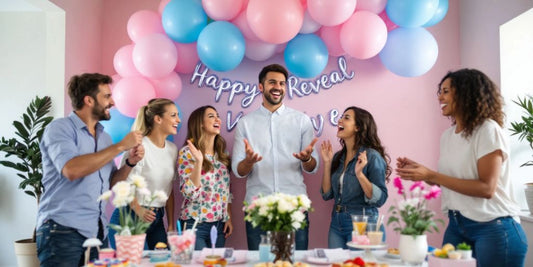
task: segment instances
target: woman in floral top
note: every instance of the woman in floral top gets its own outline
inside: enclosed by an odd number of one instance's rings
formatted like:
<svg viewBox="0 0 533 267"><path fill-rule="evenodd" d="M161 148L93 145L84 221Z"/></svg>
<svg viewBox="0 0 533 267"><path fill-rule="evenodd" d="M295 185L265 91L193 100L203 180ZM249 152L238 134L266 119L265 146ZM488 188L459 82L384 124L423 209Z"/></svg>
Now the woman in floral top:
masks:
<svg viewBox="0 0 533 267"><path fill-rule="evenodd" d="M230 177L229 172L230 160L229 155L225 152L226 142L220 134L221 120L215 108L211 106L202 106L191 113L188 122L187 140L184 147L180 149L178 156L178 173L181 178L180 183L180 188L184 198L181 210L180 221L182 226L187 223L186 228L192 228L194 221L198 218L195 250L200 250L206 247L211 247L210 231L212 226L217 226L218 236L215 243L215 247L224 247L225 239L231 235L233 228L231 220L230 195Z"/></svg>

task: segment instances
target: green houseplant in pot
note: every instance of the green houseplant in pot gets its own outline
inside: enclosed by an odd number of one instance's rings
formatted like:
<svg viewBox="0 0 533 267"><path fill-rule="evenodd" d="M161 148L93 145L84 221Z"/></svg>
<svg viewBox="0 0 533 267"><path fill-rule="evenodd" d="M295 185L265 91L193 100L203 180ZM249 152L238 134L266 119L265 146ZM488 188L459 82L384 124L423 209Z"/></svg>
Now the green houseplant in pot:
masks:
<svg viewBox="0 0 533 267"><path fill-rule="evenodd" d="M529 95L522 98L518 97L518 100L512 101L519 106L523 110L523 114L520 121L511 122L511 128L509 128L513 135L518 135L519 140L522 141L525 139L528 142L531 149L533 152L533 96ZM525 191L526 198L529 208L531 214L533 214L533 183L527 183ZM529 160L521 165L520 167L533 166L533 160Z"/></svg>
<svg viewBox="0 0 533 267"><path fill-rule="evenodd" d="M21 180L18 187L27 194L35 198L38 205L43 188L41 181L43 173L41 159L41 152L39 146L45 127L53 120L53 117L48 115L52 105L51 98L47 96L42 97L36 96L30 103L20 121L13 121L16 137L10 138L2 137L0 141L0 151L4 153L4 158L0 161L0 165L13 169L17 171L17 175ZM35 229L34 229L32 238L15 241L15 252L29 253L33 250L35 255L28 260L24 257L18 257L19 267L37 260L37 267L39 262L36 257L35 234ZM21 252L27 247L30 252Z"/></svg>

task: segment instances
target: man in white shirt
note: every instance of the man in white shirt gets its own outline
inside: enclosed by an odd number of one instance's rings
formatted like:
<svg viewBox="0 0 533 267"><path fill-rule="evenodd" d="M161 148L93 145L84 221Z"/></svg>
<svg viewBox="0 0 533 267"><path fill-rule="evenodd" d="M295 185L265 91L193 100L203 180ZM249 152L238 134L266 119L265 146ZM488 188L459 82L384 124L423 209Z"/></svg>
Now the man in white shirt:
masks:
<svg viewBox="0 0 533 267"><path fill-rule="evenodd" d="M249 204L253 197L261 195L265 196L277 192L295 195L306 194L306 188L302 171L309 173L315 173L318 168L318 155L314 148L317 138L314 137L314 131L309 117L303 113L285 106L282 102L286 92L286 81L288 77L288 72L284 67L278 64L271 64L263 68L259 75L259 89L264 97L261 107L240 119L236 128L232 159L232 168L237 178L247 178L245 199ZM247 241L249 250L257 250L261 240L259 236L266 233L258 227L254 228L251 223L246 222ZM296 250L307 250L308 244L308 233L309 221L306 213L306 226L296 232Z"/></svg>

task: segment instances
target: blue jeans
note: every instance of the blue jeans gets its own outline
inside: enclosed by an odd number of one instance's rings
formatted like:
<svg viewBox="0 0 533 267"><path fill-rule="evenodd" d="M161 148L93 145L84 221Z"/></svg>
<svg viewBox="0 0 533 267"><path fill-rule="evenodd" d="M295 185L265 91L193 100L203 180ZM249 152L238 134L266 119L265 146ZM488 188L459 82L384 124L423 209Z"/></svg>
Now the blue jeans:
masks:
<svg viewBox="0 0 533 267"><path fill-rule="evenodd" d="M47 267L57 266L62 267L83 266L84 262L84 255L85 249L81 246L87 237L83 236L75 229L61 225L52 220L48 220L37 230L36 237L37 251L40 262L40 266ZM92 248L90 254L89 262L98 258L98 253L96 248ZM103 247L107 247L107 239L103 239ZM100 229L100 236L103 236L103 229Z"/></svg>
<svg viewBox="0 0 533 267"><path fill-rule="evenodd" d="M154 250L156 244L159 242L167 243L167 234L164 225L164 207L160 208L157 208L153 210L155 212L156 216L154 220L150 225L146 232L145 249L148 250ZM115 209L110 219L110 223L119 225L120 220L120 214L119 209ZM115 238L116 231L109 227L109 231L108 238L109 236L110 246L114 249L116 249ZM128 207L125 210L125 212L130 212L131 216L136 216L135 212Z"/></svg>
<svg viewBox="0 0 533 267"><path fill-rule="evenodd" d="M217 230L217 236L216 240L215 247L219 248L224 247L225 243L225 239L224 228L225 223L222 220L214 222L206 222L198 223L196 227L196 233L195 250L201 250L204 248L211 248L212 244L210 236L210 233L212 226L215 226ZM187 223L187 229L192 229L194 222L194 219L180 220L179 221L183 230L184 223Z"/></svg>
<svg viewBox="0 0 533 267"><path fill-rule="evenodd" d="M328 234L328 248L341 248L346 249L350 248L345 244L352 240L352 235L353 227L352 220L350 212L340 212L332 211L332 217ZM377 216L370 215L368 223L375 223L377 220ZM385 229L382 223L380 228L383 233L383 241L385 241Z"/></svg>
<svg viewBox="0 0 533 267"><path fill-rule="evenodd" d="M253 227L250 222L246 221L246 230L247 238L248 250L259 250L259 245L261 241L261 235L266 235L266 231L264 231L259 227ZM295 250L307 250L308 248L309 221L308 214L309 213L305 212L305 218L306 226L303 228L296 231L295 236Z"/></svg>
<svg viewBox="0 0 533 267"><path fill-rule="evenodd" d="M457 211L448 211L449 220L449 224L445 232L443 240L443 244L450 243L455 246L464 241L472 246L473 255L476 259L478 267L498 266L515 267L520 267L524 265L528 246L526 236L520 224L510 217L502 217L486 222L479 222L471 220L463 216Z"/></svg>

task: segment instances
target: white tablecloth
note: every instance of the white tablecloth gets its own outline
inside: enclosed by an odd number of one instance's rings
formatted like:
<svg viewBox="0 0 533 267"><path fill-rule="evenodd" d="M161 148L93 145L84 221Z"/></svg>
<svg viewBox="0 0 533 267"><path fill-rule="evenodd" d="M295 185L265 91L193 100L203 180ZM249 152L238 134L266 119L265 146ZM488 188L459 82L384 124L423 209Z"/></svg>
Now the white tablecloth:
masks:
<svg viewBox="0 0 533 267"><path fill-rule="evenodd" d="M391 267L402 267L407 265L403 265L399 259L393 259L386 256L386 250L375 250L371 253L376 259L378 263L387 263ZM259 256L258 251L248 251L247 259L247 263L233 264L228 264L229 267L237 267L252 266L255 264L259 263ZM307 263L312 266L320 266L324 267L332 265L328 264L319 265L311 263L306 260L306 255L310 255L314 251L296 251L295 256L295 261ZM191 263L192 264L184 265L181 266L203 266L203 262L198 259L200 255L200 251L195 251L193 255L193 259ZM358 256L364 259L365 251L356 251L346 250L346 253L350 255L350 258L354 258ZM143 258L140 266L144 267L153 266L154 264L149 262L149 258ZM426 262L422 264L422 267L428 267Z"/></svg>

